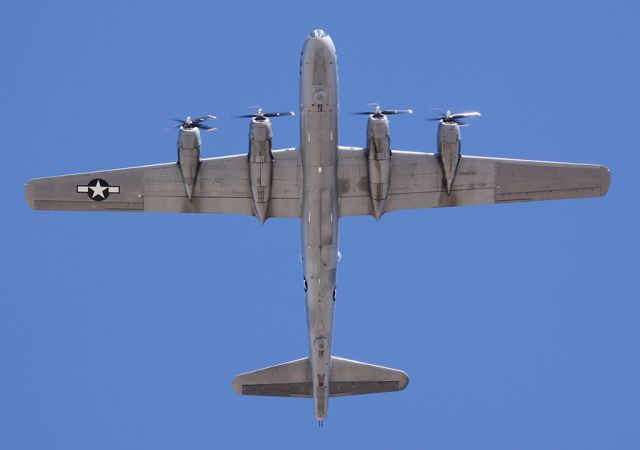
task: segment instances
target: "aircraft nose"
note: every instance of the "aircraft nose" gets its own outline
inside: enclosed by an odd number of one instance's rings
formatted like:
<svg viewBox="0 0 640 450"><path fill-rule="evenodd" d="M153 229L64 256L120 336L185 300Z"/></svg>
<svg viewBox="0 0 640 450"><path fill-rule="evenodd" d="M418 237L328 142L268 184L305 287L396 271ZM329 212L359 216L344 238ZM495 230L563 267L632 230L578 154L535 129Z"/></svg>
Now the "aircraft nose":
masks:
<svg viewBox="0 0 640 450"><path fill-rule="evenodd" d="M330 53L334 53L335 49L333 42L329 34L327 34L324 30L320 29L314 29L309 35L305 42L304 49L303 51L311 50L321 48L330 52Z"/></svg>
<svg viewBox="0 0 640 450"><path fill-rule="evenodd" d="M309 35L309 37L316 38L323 38L328 36L323 29L314 29Z"/></svg>

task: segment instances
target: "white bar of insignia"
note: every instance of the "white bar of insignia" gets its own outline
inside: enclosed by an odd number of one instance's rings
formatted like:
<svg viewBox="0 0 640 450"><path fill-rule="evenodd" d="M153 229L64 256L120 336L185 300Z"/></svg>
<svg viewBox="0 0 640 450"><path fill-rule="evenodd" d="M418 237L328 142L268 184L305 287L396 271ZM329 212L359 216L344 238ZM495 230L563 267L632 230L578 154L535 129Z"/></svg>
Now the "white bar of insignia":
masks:
<svg viewBox="0 0 640 450"><path fill-rule="evenodd" d="M118 186L110 186L108 189L109 193L113 193L116 194L120 193L120 187Z"/></svg>
<svg viewBox="0 0 640 450"><path fill-rule="evenodd" d="M77 186L77 192L80 193L87 193L89 189L89 187L87 186Z"/></svg>

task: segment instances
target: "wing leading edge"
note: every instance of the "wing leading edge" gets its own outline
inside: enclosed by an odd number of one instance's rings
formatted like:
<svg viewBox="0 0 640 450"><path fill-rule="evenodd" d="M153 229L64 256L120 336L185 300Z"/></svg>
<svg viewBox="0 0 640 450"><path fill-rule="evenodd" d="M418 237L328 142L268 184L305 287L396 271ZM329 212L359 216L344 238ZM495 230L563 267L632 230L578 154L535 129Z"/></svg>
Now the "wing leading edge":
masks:
<svg viewBox="0 0 640 450"><path fill-rule="evenodd" d="M248 160L246 154L215 158L203 159L200 164L192 198L188 199L181 170L177 163L162 164L35 179L28 181L26 188L26 197L31 208L38 210L117 211L202 213L218 213L255 215L249 181ZM274 165L271 206L269 217L300 217L301 176L298 152L293 149L273 151Z"/></svg>
<svg viewBox="0 0 640 450"><path fill-rule="evenodd" d="M605 166L483 157L461 156L451 193L447 193L443 180L443 171L437 155L425 153L393 151L389 190L385 211L460 206L528 201L594 197L606 195L610 182L610 172ZM341 148L339 152L340 164L339 176L340 190L340 216L372 214L370 203L365 149Z"/></svg>

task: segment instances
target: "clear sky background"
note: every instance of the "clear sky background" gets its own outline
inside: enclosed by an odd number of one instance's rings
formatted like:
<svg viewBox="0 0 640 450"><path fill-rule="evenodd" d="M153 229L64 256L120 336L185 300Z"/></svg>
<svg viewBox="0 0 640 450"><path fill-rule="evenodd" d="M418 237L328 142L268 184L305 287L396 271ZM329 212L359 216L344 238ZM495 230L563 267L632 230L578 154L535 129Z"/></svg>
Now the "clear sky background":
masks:
<svg viewBox="0 0 640 450"><path fill-rule="evenodd" d="M336 2L5 1L0 8L2 188L0 283L0 450L285 448L574 449L640 449L640 331L638 182L640 166L637 120L640 41L637 2L545 1ZM325 28L338 49L341 89L341 145L364 145L366 118L348 115L375 100L387 107L415 107L416 115L392 119L393 148L434 152L436 124L420 120L433 115L431 108L481 111L484 116L462 131L464 154L606 164L612 171L611 189L605 198L392 213L377 223L369 216L342 220L334 350L337 355L406 370L412 381L401 393L333 399L323 430L314 421L311 400L236 396L230 381L238 373L305 356L308 348L300 260L300 223L292 219L271 220L264 226L250 216L34 212L25 203L23 186L30 178L175 160L176 136L165 116L217 114L219 131L203 136L205 157L246 152L248 122L229 118L256 103L270 110L298 110L299 54L306 35L314 28ZM274 120L274 147L289 147L298 144L298 118Z"/></svg>

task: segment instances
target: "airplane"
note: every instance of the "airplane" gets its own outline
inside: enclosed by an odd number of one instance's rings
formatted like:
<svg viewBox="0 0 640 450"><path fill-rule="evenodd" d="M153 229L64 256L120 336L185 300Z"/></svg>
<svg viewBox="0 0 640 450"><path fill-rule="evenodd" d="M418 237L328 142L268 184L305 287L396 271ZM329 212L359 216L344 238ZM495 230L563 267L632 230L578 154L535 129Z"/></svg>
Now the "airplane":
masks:
<svg viewBox="0 0 640 450"><path fill-rule="evenodd" d="M398 210L476 205L604 196L610 185L610 171L606 166L484 157L464 156L460 153L462 119L480 115L476 112L454 114L447 112L438 117L437 152L427 153L391 149L389 115L410 114L412 110L386 110L378 106L367 112L366 148L339 146L338 71L335 47L330 35L317 28L304 41L300 63L300 143L298 148L272 150L272 128L270 118L295 115L293 112L269 113L258 109L250 118L248 153L201 159L201 130L209 131L213 128L203 123L216 118L208 116L178 121L178 161L170 163L35 179L30 180L25 187L28 204L34 210L66 210L243 214L255 216L262 223L271 218L296 218L301 221L303 269L308 331L308 357L238 375L232 382L233 389L240 395L299 397L313 398L314 417L321 423L327 416L330 397L398 391L408 386L408 376L404 371L332 356L334 308L336 297L336 278L339 259L338 242L339 219L346 216L368 215L380 220L383 215Z"/></svg>

